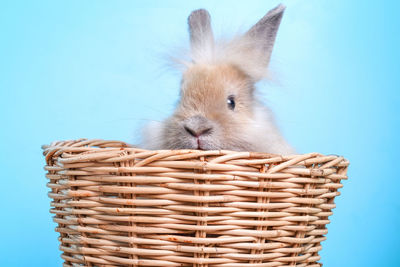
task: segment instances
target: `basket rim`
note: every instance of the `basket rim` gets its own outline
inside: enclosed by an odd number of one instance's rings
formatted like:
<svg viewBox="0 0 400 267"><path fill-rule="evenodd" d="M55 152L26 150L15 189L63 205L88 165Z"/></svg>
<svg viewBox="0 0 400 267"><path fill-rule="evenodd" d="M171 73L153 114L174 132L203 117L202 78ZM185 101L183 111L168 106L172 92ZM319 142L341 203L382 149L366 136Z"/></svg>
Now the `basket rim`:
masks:
<svg viewBox="0 0 400 267"><path fill-rule="evenodd" d="M313 152L300 154L294 154L284 155L260 152L246 151L218 150L206 150L186 149L168 150L164 149L158 150L151 150L140 148L126 142L116 140L94 139L81 138L81 139L58 141L54 141L47 145L42 145L43 155L46 157L46 161L55 156L60 155L64 152L86 152L90 151L97 152L107 150L113 151L118 150L146 153L156 155L158 154L163 155L167 154L178 155L182 155L191 154L196 157L200 157L215 156L231 158L232 157L264 159L276 159L282 161L288 161L295 158L304 157L305 164L312 164L312 160L308 163L306 162L308 158L328 158L336 161L342 166L349 166L351 162L342 156L335 154L322 154L317 152ZM72 162L85 160L81 155L74 155L63 161L68 162ZM87 156L86 160L90 161L90 156ZM123 161L123 157L121 157L121 161Z"/></svg>

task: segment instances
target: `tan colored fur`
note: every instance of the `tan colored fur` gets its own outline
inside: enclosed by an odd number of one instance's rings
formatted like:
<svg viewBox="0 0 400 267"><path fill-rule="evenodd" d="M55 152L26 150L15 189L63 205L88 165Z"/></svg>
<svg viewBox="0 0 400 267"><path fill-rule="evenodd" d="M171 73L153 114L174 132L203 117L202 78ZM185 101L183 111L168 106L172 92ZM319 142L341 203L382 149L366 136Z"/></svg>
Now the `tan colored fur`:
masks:
<svg viewBox="0 0 400 267"><path fill-rule="evenodd" d="M193 55L192 61L185 64L186 68L183 74L181 86L181 98L173 115L161 123L154 123L145 129L144 139L144 147L151 149L198 149L211 150L222 149L242 151L258 151L283 154L290 154L293 150L286 142L275 125L272 113L254 97L254 83L263 76L262 70L266 71L276 32L285 7L279 6L269 12L242 38L233 41L221 50L215 50L209 15L206 10L195 10L189 17L189 27L191 35L191 44ZM227 101L235 100L235 107L228 105ZM222 60L211 60L218 58Z"/></svg>
<svg viewBox="0 0 400 267"><path fill-rule="evenodd" d="M226 109L226 100L229 95L236 95L236 109L238 116L236 119L241 118L245 119L246 116L240 116L246 114L247 116L251 114L250 109L252 102L252 96L248 93L252 91L252 86L247 76L239 70L233 66L227 65L194 65L187 70L183 75L182 90L182 96L181 105L186 109L199 112L203 115L207 115L208 119L216 120L222 122L228 119L234 119L233 113Z"/></svg>

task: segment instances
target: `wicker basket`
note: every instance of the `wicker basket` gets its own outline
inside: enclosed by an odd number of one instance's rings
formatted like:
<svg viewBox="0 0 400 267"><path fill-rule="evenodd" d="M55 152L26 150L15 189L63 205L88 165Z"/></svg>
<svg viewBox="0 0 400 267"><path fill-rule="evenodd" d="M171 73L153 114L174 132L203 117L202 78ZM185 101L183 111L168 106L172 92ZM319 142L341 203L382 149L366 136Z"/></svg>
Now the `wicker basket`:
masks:
<svg viewBox="0 0 400 267"><path fill-rule="evenodd" d="M322 248L320 244L327 232L326 225L334 207L334 197L340 194L337 190L342 187L341 180L346 178L348 161L339 156L326 156L316 153L288 156L246 152L182 150L149 151L131 147L124 142L96 140L75 140L77 141L56 142L44 147L49 192L54 220L58 225L56 231L60 233L60 247L65 266L215 266L234 267L257 266L321 266L319 252Z"/></svg>

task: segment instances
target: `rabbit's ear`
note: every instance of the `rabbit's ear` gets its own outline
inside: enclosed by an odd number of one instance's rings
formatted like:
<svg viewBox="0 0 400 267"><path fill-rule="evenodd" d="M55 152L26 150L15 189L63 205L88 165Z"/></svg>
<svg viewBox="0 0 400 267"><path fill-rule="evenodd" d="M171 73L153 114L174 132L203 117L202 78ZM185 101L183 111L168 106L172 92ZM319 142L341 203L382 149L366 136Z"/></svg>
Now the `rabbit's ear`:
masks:
<svg viewBox="0 0 400 267"><path fill-rule="evenodd" d="M263 58L265 66L268 66L276 36L285 8L286 7L281 4L271 10L261 19L245 34L245 38L249 41L253 41L258 47L258 49L262 49Z"/></svg>
<svg viewBox="0 0 400 267"><path fill-rule="evenodd" d="M210 16L207 10L203 9L199 9L192 12L188 18L188 22L190 37L191 48L192 52L198 52L202 53L207 52L212 52L214 45L214 39L212 30L211 25Z"/></svg>
<svg viewBox="0 0 400 267"><path fill-rule="evenodd" d="M267 76L266 68L268 67L276 35L285 9L284 5L280 4L275 8L271 10L247 32L243 35L233 40L228 47L227 54L231 61L238 66L245 72L255 81L261 80Z"/></svg>

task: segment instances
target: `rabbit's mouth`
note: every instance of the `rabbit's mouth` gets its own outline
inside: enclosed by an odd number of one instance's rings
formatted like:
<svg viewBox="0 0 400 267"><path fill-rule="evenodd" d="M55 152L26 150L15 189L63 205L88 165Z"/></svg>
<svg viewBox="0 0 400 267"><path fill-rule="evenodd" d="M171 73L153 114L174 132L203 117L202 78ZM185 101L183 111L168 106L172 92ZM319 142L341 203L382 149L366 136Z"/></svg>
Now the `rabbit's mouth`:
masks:
<svg viewBox="0 0 400 267"><path fill-rule="evenodd" d="M181 148L193 149L204 150L214 150L219 149L219 147L216 141L210 136L198 136L194 137L190 136L181 136L180 139L181 144Z"/></svg>
<svg viewBox="0 0 400 267"><path fill-rule="evenodd" d="M213 149L213 148L208 141L204 139L206 138L201 137L197 136L199 137L187 137L189 146L188 148L190 149L207 150Z"/></svg>
<svg viewBox="0 0 400 267"><path fill-rule="evenodd" d="M201 149L201 143L200 138L197 137L197 149Z"/></svg>
<svg viewBox="0 0 400 267"><path fill-rule="evenodd" d="M207 144L204 140L200 140L202 139L198 137L196 138L197 144L197 148L195 149L202 150L208 150L210 149L206 149L204 148L208 145Z"/></svg>

